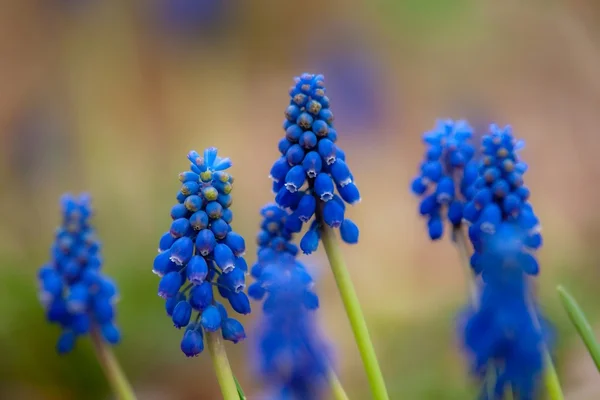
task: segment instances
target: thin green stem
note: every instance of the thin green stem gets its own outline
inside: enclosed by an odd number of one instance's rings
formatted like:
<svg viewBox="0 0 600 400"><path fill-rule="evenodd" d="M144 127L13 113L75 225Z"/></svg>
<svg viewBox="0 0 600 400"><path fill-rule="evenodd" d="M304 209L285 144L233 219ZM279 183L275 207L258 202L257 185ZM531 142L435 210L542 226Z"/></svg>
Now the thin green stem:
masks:
<svg viewBox="0 0 600 400"><path fill-rule="evenodd" d="M389 398L381 370L379 366L374 348L372 344L365 319L349 273L345 263L334 233L331 228L323 223L322 238L323 244L347 314L350 322L369 382L373 396L377 400L388 400Z"/></svg>
<svg viewBox="0 0 600 400"><path fill-rule="evenodd" d="M584 343L599 372L600 370L600 346L595 336L594 332L585 315L575 299L563 286L559 285L557 289L561 301L572 323L575 327Z"/></svg>
<svg viewBox="0 0 600 400"><path fill-rule="evenodd" d="M349 399L342 385L334 371L330 369L328 373L328 378L333 396L335 400L349 400Z"/></svg>
<svg viewBox="0 0 600 400"><path fill-rule="evenodd" d="M551 400L564 400L561 385L548 349L544 341L542 344L542 349L544 356L544 363L545 365L543 378L547 396ZM534 324L535 330L536 328L540 333L542 330L537 313L533 304L533 301L530 295L527 299L527 304L528 310Z"/></svg>
<svg viewBox="0 0 600 400"><path fill-rule="evenodd" d="M217 379L219 383L224 400L239 400L239 396L237 386L231 369L223 342L218 332L205 332L206 340L211 356Z"/></svg>
<svg viewBox="0 0 600 400"><path fill-rule="evenodd" d="M461 224L460 226L453 228L453 236L452 234L453 241L458 251L461 263L468 276L468 280L470 299L473 307L477 308L479 303L478 296L478 292L476 284L476 279L473 273L470 262L470 256L471 250L467 239Z"/></svg>
<svg viewBox="0 0 600 400"><path fill-rule="evenodd" d="M90 334L97 357L111 386L114 393L119 400L136 400L136 397L132 389L132 388L110 348L105 342L96 328L94 328Z"/></svg>

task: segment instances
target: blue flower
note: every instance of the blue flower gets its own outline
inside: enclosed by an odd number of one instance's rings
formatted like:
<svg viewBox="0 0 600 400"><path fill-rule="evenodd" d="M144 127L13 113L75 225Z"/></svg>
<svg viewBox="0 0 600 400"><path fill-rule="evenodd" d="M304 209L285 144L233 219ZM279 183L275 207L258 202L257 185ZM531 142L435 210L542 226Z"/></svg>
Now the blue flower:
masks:
<svg viewBox="0 0 600 400"><path fill-rule="evenodd" d="M475 250L471 263L475 273L480 273L484 265L481 261L481 246L486 236L495 234L499 225L508 222L516 226L525 232L525 237L522 242L524 247L535 250L542 245L539 221L528 201L530 193L523 181L523 176L527 170L527 164L521 161L517 152L524 147L524 142L515 140L510 125L500 129L497 125L492 124L487 135L483 136L482 141L483 150L479 162L478 177L472 187L472 195L469 202L465 205L463 216L470 224L468 233Z"/></svg>
<svg viewBox="0 0 600 400"><path fill-rule="evenodd" d="M460 226L463 218L463 209L466 201L472 197L472 186L478 175L477 165L473 159L475 149L472 143L473 131L466 121L443 120L438 122L434 130L427 132L423 135L423 141L426 146L425 157L420 166L420 173L412 180L411 189L413 193L421 198L419 213L427 219L428 233L432 240L440 239L443 235L443 223L446 219L454 226Z"/></svg>
<svg viewBox="0 0 600 400"><path fill-rule="evenodd" d="M329 368L329 346L319 334L314 311L318 306L316 295L312 290L313 283L312 279L302 264L295 260L294 256L288 253L280 253L263 271L259 280L261 286L265 291L265 300L257 334L256 351L259 374L272 392L281 394L275 398L296 399L319 399L324 398L323 390L327 383L327 372Z"/></svg>
<svg viewBox="0 0 600 400"><path fill-rule="evenodd" d="M242 236L232 230L231 196L233 177L226 171L232 164L230 159L218 157L216 148L207 148L201 157L196 151L189 152L190 170L178 174L182 185L176 197L179 203L171 208L172 222L168 231L161 236L158 247L159 253L154 259L153 272L161 277L157 294L166 299L165 307L176 328L187 327L181 342L181 350L188 357L196 356L204 350L203 333L220 330L224 339L236 343L245 338L244 328L237 320L228 317L224 307L214 299L213 287L218 287L219 294L228 301L236 313L245 314L250 313L250 304L245 292L245 275L248 268L243 256L245 252L245 242Z"/></svg>
<svg viewBox="0 0 600 400"><path fill-rule="evenodd" d="M74 196L67 194L61 197L62 221L55 235L55 240L51 248L51 260L38 270L39 296L46 311L47 321L61 325L62 333L57 343L57 350L60 354L69 352L74 348L77 338L93 331L98 332L108 343L115 344L120 340L120 332L114 324L115 309L114 305L118 299L118 292L113 282L101 273L102 260L100 254L100 244L95 235L95 231L91 224L92 210L90 197L86 195Z"/></svg>
<svg viewBox="0 0 600 400"><path fill-rule="evenodd" d="M348 243L356 243L358 239L358 229L355 224L345 218L345 207L343 203L354 204L360 202L360 195L352 174L346 162L344 153L336 144L338 135L333 125L333 114L330 109L330 103L325 91L323 76L305 73L295 79L295 85L290 88L290 103L286 110L284 123L285 137L280 140L279 145L281 156L272 166L270 176L273 181L273 190L276 195L275 201L281 207L292 212L288 218L287 229L294 233L300 232L304 223L308 223L313 217L317 222L307 234L311 238L301 241L301 249L308 255L318 248L318 239L315 243L315 230L320 230L325 223L333 228L339 228L347 220L346 226L352 226L352 233L342 235L342 239Z"/></svg>
<svg viewBox="0 0 600 400"><path fill-rule="evenodd" d="M531 263L522 242L526 236L520 228L508 223L498 225L496 235L487 237L482 246L483 250L481 254L486 264L477 307L472 306L465 312L465 324L461 327L464 346L470 357L473 374L482 379L489 378L490 367L494 373L495 385L493 399L502 399L506 387L510 387L515 397L521 399L534 399L544 367L544 348L549 340L550 326L541 316L533 301L526 272L531 268Z"/></svg>

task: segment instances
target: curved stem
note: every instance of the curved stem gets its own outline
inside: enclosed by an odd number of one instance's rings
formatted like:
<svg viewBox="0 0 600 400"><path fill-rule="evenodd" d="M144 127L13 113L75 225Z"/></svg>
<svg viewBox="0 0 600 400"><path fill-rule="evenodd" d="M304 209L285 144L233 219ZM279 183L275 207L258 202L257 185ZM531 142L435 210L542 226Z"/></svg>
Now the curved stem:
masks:
<svg viewBox="0 0 600 400"><path fill-rule="evenodd" d="M584 313L573 296L560 284L557 289L560 299L572 323L578 332L595 364L599 372L600 370L600 346L596 338L593 330Z"/></svg>
<svg viewBox="0 0 600 400"><path fill-rule="evenodd" d="M348 316L370 385L373 396L376 400L388 400L389 398L381 370L379 366L373 344L372 344L364 316L349 273L343 259L341 251L337 243L334 233L330 227L323 223L322 238L323 244L345 308L347 316Z"/></svg>
<svg viewBox="0 0 600 400"><path fill-rule="evenodd" d="M110 348L103 340L97 329L92 329L90 334L95 351L100 364L102 367L115 395L121 400L136 400L136 397L132 389L132 388Z"/></svg>
<svg viewBox="0 0 600 400"><path fill-rule="evenodd" d="M561 386L547 346L543 340L542 345L542 350L544 357L544 376L543 378L546 389L547 397L551 400L564 400ZM535 328L538 332L542 332L542 330L538 315L534 306L533 300L530 295L526 298L528 310Z"/></svg>
<svg viewBox="0 0 600 400"><path fill-rule="evenodd" d="M333 396L335 400L349 400L349 399L342 385L334 371L331 368L328 372L328 378Z"/></svg>
<svg viewBox="0 0 600 400"><path fill-rule="evenodd" d="M221 337L219 336L219 332L205 332L206 340L211 356L217 379L219 383L224 400L239 400L239 395L235 381Z"/></svg>

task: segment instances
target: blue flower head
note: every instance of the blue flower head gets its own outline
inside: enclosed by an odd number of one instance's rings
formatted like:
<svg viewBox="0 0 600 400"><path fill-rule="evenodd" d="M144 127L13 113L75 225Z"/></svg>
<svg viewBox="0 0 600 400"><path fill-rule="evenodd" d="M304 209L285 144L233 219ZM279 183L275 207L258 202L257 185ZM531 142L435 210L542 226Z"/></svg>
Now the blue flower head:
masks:
<svg viewBox="0 0 600 400"><path fill-rule="evenodd" d="M278 258L264 268L259 281L265 292L265 298L262 315L258 325L256 349L259 373L271 391L276 394L273 398L294 400L323 398L323 388L326 387L329 364L329 346L318 333L314 312L318 305L317 295L312 291L312 279L304 267L290 253L281 253Z"/></svg>
<svg viewBox="0 0 600 400"><path fill-rule="evenodd" d="M473 131L466 121L443 120L438 122L434 130L424 133L423 138L426 148L424 161L420 164L420 173L412 180L411 189L413 193L421 198L419 209L420 214L427 218L428 234L432 240L440 239L443 235L444 228L443 224L446 217L453 226L458 226L462 223L464 203L472 197L472 186L478 175L477 165L473 159L475 149L472 143Z"/></svg>
<svg viewBox="0 0 600 400"><path fill-rule="evenodd" d="M243 315L251 312L249 300L245 293L245 278L248 268L244 258L245 248L244 238L232 230L231 196L233 177L226 171L232 164L230 159L217 157L217 149L212 147L205 150L202 157L194 150L187 155L191 163L190 170L178 175L182 185L176 197L179 202L171 208L172 222L169 231L164 233L159 240L159 252L154 261L153 272L161 277L157 294L166 299L166 310L176 328L186 328L181 344L182 351L189 357L198 355L203 349L203 332L212 332L220 329L224 339L236 343L246 337L243 326L236 320L228 316L226 310L214 297L213 288L218 288L219 295L228 301L235 312Z"/></svg>
<svg viewBox="0 0 600 400"><path fill-rule="evenodd" d="M300 232L304 223L308 223L315 217L300 244L302 251L308 255L317 249L320 236L320 224L324 223L333 228L339 228L343 240L347 243L357 243L359 233L358 227L350 220L345 217L345 202L352 205L360 202L360 194L346 161L344 152L336 145L338 135L333 125L333 114L329 108L330 103L325 91L323 76L304 73L295 79L295 85L290 88L290 103L286 110L284 123L285 137L280 140L279 149L281 156L272 166L270 176L273 181L273 190L276 195L276 203L281 207L291 211L287 228L293 233Z"/></svg>
<svg viewBox="0 0 600 400"><path fill-rule="evenodd" d="M511 388L514 396L520 399L534 399L543 369L543 352L550 335L550 326L541 316L532 299L526 273L530 267L530 259L524 255L523 241L526 237L520 229L509 223L498 225L496 235L485 237L482 254L485 259L486 267L481 288L478 308L470 307L465 314L465 324L461 327L463 344L470 358L473 373L480 379L490 378L490 368L495 374L495 387L491 398L486 392L481 398L502 399L507 386Z"/></svg>
<svg viewBox="0 0 600 400"><path fill-rule="evenodd" d="M476 252L470 261L475 273L480 273L484 264L481 261L481 248L486 236L495 234L499 225L505 222L511 223L524 232L523 246L532 250L538 249L542 244L542 237L540 233L539 221L528 201L530 193L528 188L524 185L523 176L527 170L527 164L521 161L517 152L524 147L524 142L515 140L510 125L500 129L497 125L492 124L487 135L483 136L482 141L483 150L479 164L479 172L477 180L473 184L472 195L465 206L463 215L464 219L470 223L469 230L469 236Z"/></svg>
<svg viewBox="0 0 600 400"><path fill-rule="evenodd" d="M91 200L88 195L73 196L68 193L61 198L62 222L55 235L55 240L51 248L51 260L39 269L38 275L40 299L45 308L47 321L61 325L62 334L57 343L57 350L60 354L72 351L77 338L93 330L98 332L107 342L114 344L120 341L120 332L114 323L115 309L114 305L118 299L117 289L114 283L101 273L102 260L100 254L100 245L90 221L92 215Z"/></svg>

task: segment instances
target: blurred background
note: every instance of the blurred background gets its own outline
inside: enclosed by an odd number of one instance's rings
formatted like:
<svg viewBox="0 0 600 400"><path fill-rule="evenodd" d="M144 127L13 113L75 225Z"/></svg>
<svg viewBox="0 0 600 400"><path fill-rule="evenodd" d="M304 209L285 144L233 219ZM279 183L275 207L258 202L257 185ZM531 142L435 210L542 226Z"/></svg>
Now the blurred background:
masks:
<svg viewBox="0 0 600 400"><path fill-rule="evenodd" d="M600 215L596 210L599 195L600 3L593 0L552 1L530 0L340 0L292 2L261 0L0 0L0 399L110 399L109 389L88 342L82 340L72 354L59 358L54 349L60 328L46 324L36 293L35 271L48 257L53 231L59 220L58 196L65 191L90 191L94 198L97 228L104 243L105 272L113 276L122 290L118 318L124 341L115 350L141 399L217 399L219 392L208 355L187 360L178 348L182 332L173 328L156 293L158 278L150 272L159 236L170 224L169 211L179 186L176 174L188 168L187 151L214 145L234 160L234 228L248 238L248 262L253 262L260 207L273 199L267 173L276 156L291 78L304 72L324 73L340 138L364 200L349 212L361 228L361 243L344 251L380 357L392 399L469 399L476 393L457 344L456 316L466 301L465 275L449 242L430 243L408 187L422 154L421 133L433 127L436 117L467 118L480 130L491 121L511 125L528 144L522 156L532 165L526 177L545 235L539 291L543 308L558 327L557 363L568 400L600 399L600 383L592 363L558 304L554 289L561 282L573 291L591 319L600 329ZM366 379L324 253L307 259L318 278L322 323L335 346L341 379L355 399L368 399ZM250 399L260 399L261 390L247 358L249 343L228 346L235 370ZM253 316L245 320L250 336Z"/></svg>

